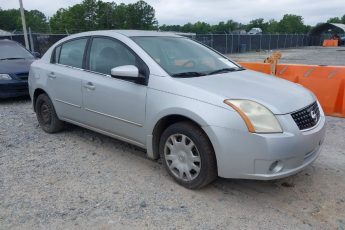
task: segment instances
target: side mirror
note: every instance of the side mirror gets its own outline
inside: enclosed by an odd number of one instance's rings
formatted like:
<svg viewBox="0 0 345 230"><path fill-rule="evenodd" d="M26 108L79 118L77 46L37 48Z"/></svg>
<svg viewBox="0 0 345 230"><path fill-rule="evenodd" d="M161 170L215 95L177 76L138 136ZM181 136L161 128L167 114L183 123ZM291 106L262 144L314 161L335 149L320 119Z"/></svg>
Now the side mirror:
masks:
<svg viewBox="0 0 345 230"><path fill-rule="evenodd" d="M115 77L119 77L132 78L134 79L139 77L139 70L136 66L132 65L126 65L117 67L111 69L111 76Z"/></svg>
<svg viewBox="0 0 345 230"><path fill-rule="evenodd" d="M32 52L33 56L36 58L41 58L41 54L38 52Z"/></svg>

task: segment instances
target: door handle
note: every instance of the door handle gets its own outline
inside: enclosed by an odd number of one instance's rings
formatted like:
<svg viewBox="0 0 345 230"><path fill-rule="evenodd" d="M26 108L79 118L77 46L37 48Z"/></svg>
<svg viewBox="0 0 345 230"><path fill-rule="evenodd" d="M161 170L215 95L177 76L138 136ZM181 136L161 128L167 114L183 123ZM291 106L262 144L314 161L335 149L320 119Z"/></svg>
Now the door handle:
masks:
<svg viewBox="0 0 345 230"><path fill-rule="evenodd" d="M87 82L84 86L84 88L91 89L89 90L94 90L95 88L95 87L92 82Z"/></svg>
<svg viewBox="0 0 345 230"><path fill-rule="evenodd" d="M56 76L54 72L50 72L48 75L49 78L54 79L56 78Z"/></svg>

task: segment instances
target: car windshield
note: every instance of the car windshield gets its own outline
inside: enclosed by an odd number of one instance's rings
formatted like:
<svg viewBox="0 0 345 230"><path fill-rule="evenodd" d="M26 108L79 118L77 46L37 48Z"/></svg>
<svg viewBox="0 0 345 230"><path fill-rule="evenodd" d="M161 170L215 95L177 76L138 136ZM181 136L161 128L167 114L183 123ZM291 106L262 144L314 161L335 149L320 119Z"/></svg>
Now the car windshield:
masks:
<svg viewBox="0 0 345 230"><path fill-rule="evenodd" d="M148 53L167 73L174 77L192 77L208 75L241 70L244 69L235 64L228 59L208 48L190 39L182 37L160 37L132 37L132 39Z"/></svg>
<svg viewBox="0 0 345 230"><path fill-rule="evenodd" d="M21 46L15 43L9 42L0 42L0 60L4 60L21 59L33 59L34 57L31 53Z"/></svg>

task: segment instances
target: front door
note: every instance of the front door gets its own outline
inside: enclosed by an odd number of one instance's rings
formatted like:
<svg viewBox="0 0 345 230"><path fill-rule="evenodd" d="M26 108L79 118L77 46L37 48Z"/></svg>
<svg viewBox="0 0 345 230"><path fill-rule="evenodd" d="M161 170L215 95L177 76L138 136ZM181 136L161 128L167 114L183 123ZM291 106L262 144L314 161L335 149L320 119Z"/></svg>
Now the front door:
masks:
<svg viewBox="0 0 345 230"><path fill-rule="evenodd" d="M145 144L145 135L144 128L147 86L124 80L111 77L110 72L112 68L124 65L135 65L138 61L136 55L119 41L102 37L97 37L92 40L89 54L88 63L88 68L90 71L85 74L82 81L83 102L86 115L87 125L94 127L113 134L127 140L136 142L141 144Z"/></svg>

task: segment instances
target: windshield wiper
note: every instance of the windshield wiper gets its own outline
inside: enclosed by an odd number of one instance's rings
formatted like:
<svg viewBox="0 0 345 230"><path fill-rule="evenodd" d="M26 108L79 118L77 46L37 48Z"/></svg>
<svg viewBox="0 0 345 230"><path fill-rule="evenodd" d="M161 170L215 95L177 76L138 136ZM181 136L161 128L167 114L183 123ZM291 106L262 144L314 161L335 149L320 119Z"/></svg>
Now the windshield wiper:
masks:
<svg viewBox="0 0 345 230"><path fill-rule="evenodd" d="M205 76L205 74L200 72L182 72L180 73L172 74L173 77L192 77Z"/></svg>
<svg viewBox="0 0 345 230"><path fill-rule="evenodd" d="M24 59L26 58L14 57L12 58L4 58L0 59L1 60L13 60L20 59Z"/></svg>
<svg viewBox="0 0 345 230"><path fill-rule="evenodd" d="M224 68L213 71L208 73L207 75L211 75L221 73L231 72L236 71L240 71L245 69L241 67L237 67L239 68Z"/></svg>

